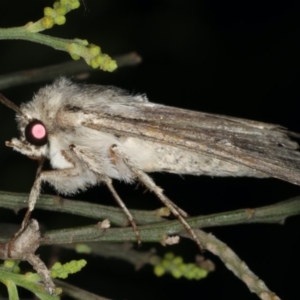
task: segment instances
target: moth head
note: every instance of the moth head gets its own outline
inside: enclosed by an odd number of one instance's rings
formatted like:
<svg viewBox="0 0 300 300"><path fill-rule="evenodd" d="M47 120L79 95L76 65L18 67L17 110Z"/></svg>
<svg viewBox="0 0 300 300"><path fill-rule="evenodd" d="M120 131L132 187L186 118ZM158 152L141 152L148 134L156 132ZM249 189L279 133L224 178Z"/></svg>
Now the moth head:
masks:
<svg viewBox="0 0 300 300"><path fill-rule="evenodd" d="M20 133L20 139L14 138L10 141L5 144L10 147L11 147L15 150L34 159L40 159L46 155L48 141L48 137L47 130L45 126L42 121L36 119L26 114L17 106L12 102L2 95L0 93L0 101L7 106L17 112L17 121L19 125Z"/></svg>

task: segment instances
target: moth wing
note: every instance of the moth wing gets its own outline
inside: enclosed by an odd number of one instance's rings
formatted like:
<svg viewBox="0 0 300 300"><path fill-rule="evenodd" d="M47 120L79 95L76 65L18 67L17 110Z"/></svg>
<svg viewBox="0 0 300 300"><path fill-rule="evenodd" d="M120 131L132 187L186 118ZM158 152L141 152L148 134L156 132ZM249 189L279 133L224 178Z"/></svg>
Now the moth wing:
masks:
<svg viewBox="0 0 300 300"><path fill-rule="evenodd" d="M121 136L129 136L174 146L190 151L212 156L221 160L242 165L276 178L300 185L300 154L297 143L289 138L294 134L277 125L230 117L187 110L150 103L131 103L129 108L121 110L97 111L92 112L93 117L88 117L88 113L83 125L91 128Z"/></svg>

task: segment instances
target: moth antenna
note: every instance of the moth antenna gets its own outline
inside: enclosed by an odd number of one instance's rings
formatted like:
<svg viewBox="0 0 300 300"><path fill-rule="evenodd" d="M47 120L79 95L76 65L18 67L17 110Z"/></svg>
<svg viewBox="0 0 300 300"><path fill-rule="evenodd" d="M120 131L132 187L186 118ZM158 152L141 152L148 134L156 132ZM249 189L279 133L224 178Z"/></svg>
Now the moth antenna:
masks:
<svg viewBox="0 0 300 300"><path fill-rule="evenodd" d="M117 193L112 184L112 180L111 179L107 177L105 180L105 182L108 188L112 194L114 198L127 217L131 225L136 237L137 241L140 246L141 243L141 238L135 221L132 215L122 200Z"/></svg>
<svg viewBox="0 0 300 300"><path fill-rule="evenodd" d="M13 110L18 114L22 116L26 119L27 119L29 118L25 115L24 114L18 106L11 101L7 99L4 95L0 93L0 102L1 102L6 106L12 109Z"/></svg>
<svg viewBox="0 0 300 300"><path fill-rule="evenodd" d="M142 171L135 166L125 154L121 151L117 145L113 145L110 149L121 157L126 165L145 186L156 195L165 206L170 209L171 213L176 217L186 230L190 236L196 243L202 252L203 248L196 234L189 224L182 215L183 211L173 204L173 202L164 195L163 191L160 187L156 185L152 178Z"/></svg>

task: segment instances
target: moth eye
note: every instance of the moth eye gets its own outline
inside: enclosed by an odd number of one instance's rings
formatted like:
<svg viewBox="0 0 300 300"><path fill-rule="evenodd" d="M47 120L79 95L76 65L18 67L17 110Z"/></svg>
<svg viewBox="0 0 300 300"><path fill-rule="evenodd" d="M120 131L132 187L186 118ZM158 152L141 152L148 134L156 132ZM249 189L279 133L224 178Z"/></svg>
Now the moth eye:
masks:
<svg viewBox="0 0 300 300"><path fill-rule="evenodd" d="M42 122L37 120L33 120L28 124L27 125L25 129L25 137L28 142L33 145L38 146L42 146L46 144L47 144L48 141L46 128Z"/></svg>

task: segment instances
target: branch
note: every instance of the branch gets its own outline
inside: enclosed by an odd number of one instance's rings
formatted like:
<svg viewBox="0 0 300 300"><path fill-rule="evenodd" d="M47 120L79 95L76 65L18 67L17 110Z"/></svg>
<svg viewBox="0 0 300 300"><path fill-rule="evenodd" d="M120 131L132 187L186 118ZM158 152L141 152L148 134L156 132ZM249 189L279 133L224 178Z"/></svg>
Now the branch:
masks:
<svg viewBox="0 0 300 300"><path fill-rule="evenodd" d="M113 225L125 226L128 224L128 220L123 211L119 208L90 203L85 201L69 200L57 196L41 195L38 200L35 207L39 209L52 211L63 212L91 218L93 219L100 220L108 219ZM0 207L11 209L17 211L23 208L27 208L28 194L14 193L0 191ZM168 211L163 208L153 211L130 210L138 224L146 224L160 222L166 220L161 217L168 215Z"/></svg>
<svg viewBox="0 0 300 300"><path fill-rule="evenodd" d="M100 256L104 258L115 258L120 259L126 261L130 263L134 266L136 270L138 270L147 264L154 264L153 259L158 257L154 248L147 251L136 250L133 243L94 243L82 244L78 243L76 244L61 245L63 248L75 251L78 253L90 254Z"/></svg>
<svg viewBox="0 0 300 300"><path fill-rule="evenodd" d="M40 245L41 237L38 222L33 219L28 222L27 227L18 235L14 236L9 242L5 243L0 243L0 259L9 259L26 261L30 263L40 276L45 285L45 289L49 294L53 295L57 292L54 284L51 278L50 272L40 258L34 253ZM41 286L30 282L26 281L24 277L20 276L14 276L12 279L10 273L7 278L5 274L1 274L0 278L2 281L6 279L9 280L13 280L13 282L28 289L37 294L43 293L43 289L41 289Z"/></svg>
<svg viewBox="0 0 300 300"><path fill-rule="evenodd" d="M32 69L10 73L0 76L0 90L1 90L26 84L47 81L52 80L61 75L72 76L84 73L88 74L91 72L99 71L88 66L84 61L80 60L78 61L70 61L45 67ZM142 61L141 57L135 52L132 52L125 54L113 57L113 59L118 63L118 67L122 67L131 66L138 64Z"/></svg>
<svg viewBox="0 0 300 300"><path fill-rule="evenodd" d="M264 282L255 275L248 267L227 245L220 241L210 234L207 234L199 230L195 230L196 234L203 247L218 256L219 256L229 270L230 270L247 285L250 290L258 295L263 300L279 300L279 297L268 289ZM102 236L102 241L107 241L106 237L112 233L110 231L119 232L120 236L125 238L123 240L128 240L131 234L131 240L136 240L131 228L127 229L112 229L105 232L98 229L94 236L96 241L100 241ZM153 237L156 235L143 226L138 228L139 230L143 241L147 238ZM42 243L51 244L57 237L53 231L45 235ZM67 230L66 235L62 237L62 242L68 242L73 243L76 238L70 234L72 232ZM82 237L89 234L88 230L84 231L80 232ZM183 231L182 235L186 237L186 233L182 227ZM99 237L96 237L97 233Z"/></svg>
<svg viewBox="0 0 300 300"><path fill-rule="evenodd" d="M250 223L277 223L282 224L285 219L289 216L300 214L300 196L277 204L260 208L249 210L241 210L207 216L196 217L186 219L192 228L200 228L218 226L232 225ZM134 242L136 238L131 228L110 228L104 231L97 223L96 225L67 229L48 231L44 236L43 244L63 244L84 242L126 242L130 241ZM143 242L156 242L161 241L169 234L173 235L184 231L183 226L176 220L174 221L168 221L139 227L140 234Z"/></svg>
<svg viewBox="0 0 300 300"><path fill-rule="evenodd" d="M24 40L34 42L54 48L55 50L59 50L67 52L71 55L73 59L77 60L83 58L87 64L93 68L99 68L105 71L114 71L117 67L116 62L110 58L107 54L102 53L100 47L90 43L86 40L74 39L66 39L55 37L50 36L43 34L28 31L27 26L21 26L23 27L7 28L0 28L0 40L7 40L11 39Z"/></svg>
<svg viewBox="0 0 300 300"><path fill-rule="evenodd" d="M0 90L22 85L24 84L33 83L51 80L63 74L64 75L71 76L87 72L88 73L98 71L95 69L90 68L85 62L81 61L71 61L40 68L31 69L27 70L10 73L0 76ZM114 57L119 67L123 67L135 65L142 61L141 57L135 52L130 52L130 53Z"/></svg>
<svg viewBox="0 0 300 300"><path fill-rule="evenodd" d="M276 294L269 290L263 281L257 277L239 257L224 243L219 240L211 234L208 234L200 230L195 230L196 234L204 248L218 256L224 263L226 267L230 270L239 278L246 284L250 291L256 294L263 300L281 300ZM183 234L184 236L188 237L185 232Z"/></svg>
<svg viewBox="0 0 300 300"><path fill-rule="evenodd" d="M207 227L249 223L278 223L282 224L287 217L300 214L300 196L274 205L254 209L246 209L206 216L188 218L187 220L193 228ZM104 229L97 224L94 225L76 228L51 231L46 232L44 236L40 241L41 245L62 244L94 242L120 242L137 241L131 228L116 228ZM205 248L220 257L228 268L233 271L235 275L245 282L251 291L256 293L262 300L278 300L279 298L267 288L265 284L240 260L236 254L223 243L217 240L216 238L201 231L196 230L197 236ZM113 216L120 214L119 210L79 201L74 201L63 199L59 202L60 197L46 196L42 196L37 205L41 208L74 213L96 218L102 217L110 219ZM163 241L167 235L178 233L186 237L185 230L178 221L169 221L161 222L161 219L154 224L139 226L142 242L152 242ZM0 194L0 205L10 208L18 209L26 206L23 200L27 200L27 195L2 192ZM144 212L146 216L150 212ZM137 218L140 213L136 213Z"/></svg>
<svg viewBox="0 0 300 300"><path fill-rule="evenodd" d="M45 35L38 32L40 32L51 28L55 25L63 25L66 21L65 15L71 11L78 8L81 3L77 0L59 0L54 2L53 7L44 7L44 17L35 22L29 22L24 26L12 28L0 28L0 40L4 39L8 40L12 39L25 40L42 44L54 48L54 49L68 52L74 60L77 60L83 58L87 64L94 68L99 68L105 71L113 72L117 67L117 63L106 54L102 53L100 47L90 43L86 40L76 39L66 39Z"/></svg>
<svg viewBox="0 0 300 300"><path fill-rule="evenodd" d="M69 284L63 281L59 280L54 280L57 285L58 286L62 288L64 293L65 294L73 298L73 299L82 300L87 300L85 299L94 300L110 300L110 299L100 296L94 294L79 288Z"/></svg>
<svg viewBox="0 0 300 300"><path fill-rule="evenodd" d="M243 209L204 216L193 217L187 219L192 228L199 228L233 225L251 223L277 223L282 224L285 220L288 217L300 214L300 197L296 197L291 199L272 205L254 209ZM69 200L56 196L42 195L36 205L36 208L47 210L64 212L92 218L98 220L108 219L113 224L122 226L128 223L122 209L90 203L85 201ZM144 231L143 237L145 242L150 241L155 241L155 238L160 237L157 241L166 233L176 233L181 232L182 228L181 224L176 221L168 221L161 217L169 214L163 209L155 211L150 211L130 210L138 224L149 224L154 223L156 224L145 226L140 226L139 229ZM12 209L16 211L27 206L28 195L24 194L4 192L0 190L0 207ZM72 231L67 234L72 234L73 240L78 236L79 240L74 240L76 242L85 242L93 240L99 233L98 225L93 225L82 228L68 229ZM118 234L122 234L117 230L125 230L123 233L134 238L131 232L131 228L124 228L120 229L109 229L104 236L110 241L127 241L123 238ZM87 240L81 240L81 231L85 232L83 238ZM58 231L54 235L60 240ZM66 233L61 232L62 236ZM98 237L101 241L103 238ZM67 236L66 240L70 240Z"/></svg>

